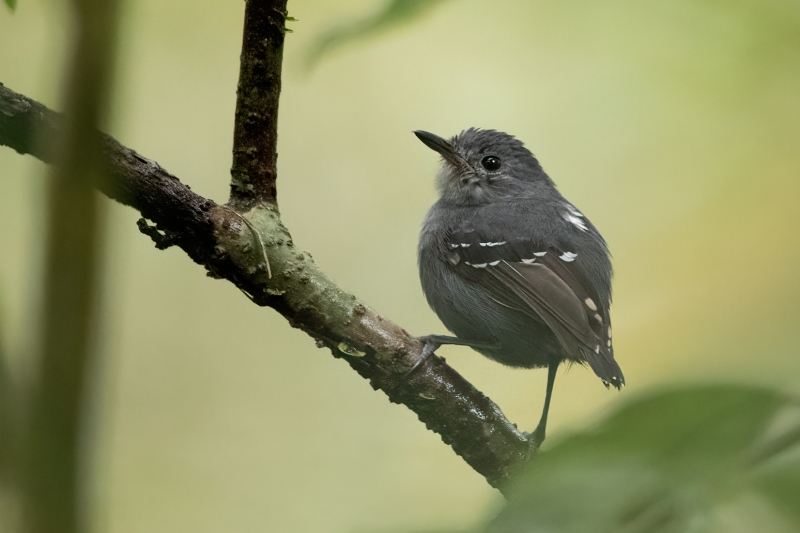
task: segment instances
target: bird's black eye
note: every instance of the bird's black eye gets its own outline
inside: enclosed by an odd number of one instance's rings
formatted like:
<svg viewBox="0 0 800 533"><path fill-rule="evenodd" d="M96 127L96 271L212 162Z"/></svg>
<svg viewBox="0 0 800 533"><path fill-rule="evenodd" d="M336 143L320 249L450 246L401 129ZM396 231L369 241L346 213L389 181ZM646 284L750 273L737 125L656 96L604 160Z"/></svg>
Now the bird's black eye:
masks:
<svg viewBox="0 0 800 533"><path fill-rule="evenodd" d="M495 156L487 156L482 159L481 163L483 167L487 170L491 172L498 170L501 166L501 162L499 158Z"/></svg>

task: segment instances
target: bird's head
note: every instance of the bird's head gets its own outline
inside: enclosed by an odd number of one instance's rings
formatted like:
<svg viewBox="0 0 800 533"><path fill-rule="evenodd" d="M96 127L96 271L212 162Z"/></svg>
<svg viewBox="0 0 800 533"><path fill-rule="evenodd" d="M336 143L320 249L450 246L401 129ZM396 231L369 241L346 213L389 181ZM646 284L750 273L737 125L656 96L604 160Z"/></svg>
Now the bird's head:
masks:
<svg viewBox="0 0 800 533"><path fill-rule="evenodd" d="M448 140L424 131L414 131L415 135L427 146L440 154L443 159L442 167L436 178L436 185L443 199L460 205L477 205L522 196L532 196L552 189L553 184L531 152L519 140L503 132L470 128Z"/></svg>

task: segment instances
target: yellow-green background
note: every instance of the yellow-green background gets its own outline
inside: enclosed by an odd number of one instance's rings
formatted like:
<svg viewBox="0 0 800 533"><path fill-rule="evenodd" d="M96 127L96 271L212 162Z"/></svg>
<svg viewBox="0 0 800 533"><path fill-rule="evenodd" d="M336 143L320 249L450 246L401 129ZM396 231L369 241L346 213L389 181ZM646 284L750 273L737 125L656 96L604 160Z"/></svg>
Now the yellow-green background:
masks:
<svg viewBox="0 0 800 533"><path fill-rule="evenodd" d="M776 0L580 1L450 0L416 23L334 52L309 73L303 65L312 40L327 28L377 9L373 0L291 0L294 33L287 35L279 149L281 211L296 241L341 285L416 335L444 331L420 294L414 248L421 219L435 198L432 183L437 157L410 134L416 128L448 136L470 126L506 130L525 141L566 195L603 231L616 260L614 332L616 354L629 384L621 394L606 391L592 373L579 367L558 374L549 435L588 425L626 397L664 382L733 380L773 384L794 392L800 388L800 2ZM135 227L136 212L110 203L98 367L95 374L85 456L89 518L96 530L116 533L193 531L391 532L473 526L500 504L500 496L404 407L397 406L272 311L256 307L229 283L210 279L177 248L160 253ZM128 0L124 6L111 134L180 177L199 193L222 202L227 196L233 112L244 2L199 0ZM20 376L25 373L39 291L44 165L0 147L0 326ZM56 108L69 31L62 1L21 0L14 16L0 8L0 83ZM444 348L440 353L525 430L537 421L543 394L543 372L506 369L464 348Z"/></svg>

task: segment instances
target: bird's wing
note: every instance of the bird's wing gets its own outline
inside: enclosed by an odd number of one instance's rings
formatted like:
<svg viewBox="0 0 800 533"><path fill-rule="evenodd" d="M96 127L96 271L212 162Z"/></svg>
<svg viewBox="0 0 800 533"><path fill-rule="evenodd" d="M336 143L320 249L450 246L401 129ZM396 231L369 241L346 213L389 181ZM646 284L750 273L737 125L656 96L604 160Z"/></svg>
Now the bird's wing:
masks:
<svg viewBox="0 0 800 533"><path fill-rule="evenodd" d="M466 226L452 233L446 244L449 253L448 260L460 276L484 287L497 303L522 313L532 319L545 323L555 334L568 359L588 364L603 381L618 388L624 385L624 377L614 358L608 302L602 299L587 278L581 264L581 259L575 251L558 249L554 246L524 238L509 238L491 237L492 232Z"/></svg>

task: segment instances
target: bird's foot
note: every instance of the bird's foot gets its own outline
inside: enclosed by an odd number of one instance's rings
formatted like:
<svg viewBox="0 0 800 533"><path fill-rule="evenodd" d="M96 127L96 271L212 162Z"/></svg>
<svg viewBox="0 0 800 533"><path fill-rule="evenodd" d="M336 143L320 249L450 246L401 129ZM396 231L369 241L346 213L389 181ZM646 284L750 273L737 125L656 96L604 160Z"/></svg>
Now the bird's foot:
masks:
<svg viewBox="0 0 800 533"><path fill-rule="evenodd" d="M494 344L484 343L466 340L451 336L437 335L428 335L417 338L423 343L423 348L420 356L411 368L405 372L404 376L408 376L416 370L435 354L435 351L444 344L467 346L478 349L500 349L499 343Z"/></svg>
<svg viewBox="0 0 800 533"><path fill-rule="evenodd" d="M420 356L411 368L405 372L404 377L411 374L426 362L443 343L436 339L441 336L432 335L419 337L417 339L423 342L423 348Z"/></svg>
<svg viewBox="0 0 800 533"><path fill-rule="evenodd" d="M528 440L537 450L540 449L542 444L545 439L545 427L538 426L532 433L528 434Z"/></svg>

